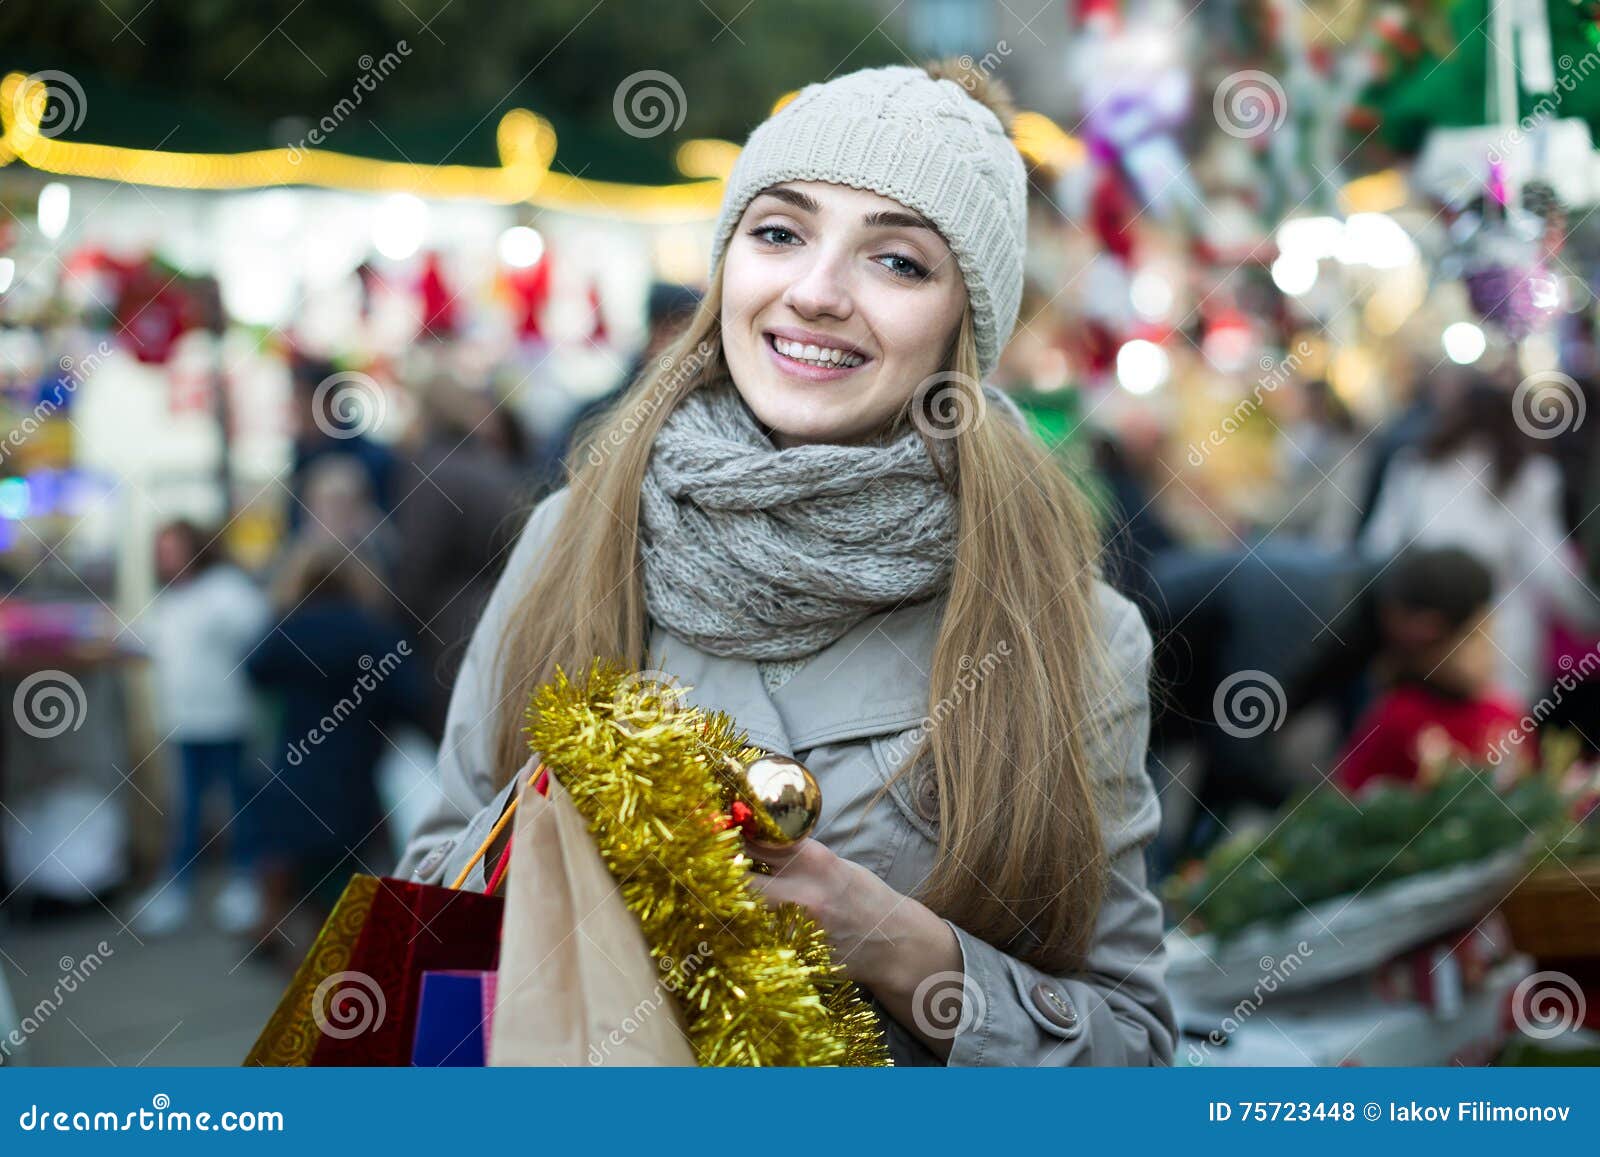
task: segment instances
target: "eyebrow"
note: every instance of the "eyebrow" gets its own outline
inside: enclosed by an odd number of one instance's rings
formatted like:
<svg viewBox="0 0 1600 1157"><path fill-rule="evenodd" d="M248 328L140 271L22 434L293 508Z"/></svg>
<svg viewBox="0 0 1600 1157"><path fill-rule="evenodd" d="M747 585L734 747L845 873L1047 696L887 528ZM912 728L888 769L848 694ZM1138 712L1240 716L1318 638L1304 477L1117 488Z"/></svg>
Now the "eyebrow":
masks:
<svg viewBox="0 0 1600 1157"><path fill-rule="evenodd" d="M935 231L932 225L920 215L902 210L883 210L866 214L862 222L869 227L891 227L924 229ZM821 207L815 199L799 190L780 185L763 190L759 196L777 199L808 213L818 213Z"/></svg>
<svg viewBox="0 0 1600 1157"><path fill-rule="evenodd" d="M878 211L866 215L863 222L870 227L892 227L925 229L933 231L933 226L925 219L919 215L903 211Z"/></svg>
<svg viewBox="0 0 1600 1157"><path fill-rule="evenodd" d="M758 196L773 198L787 203L803 211L810 213L817 213L820 209L820 205L815 199L800 191L780 185L763 190Z"/></svg>

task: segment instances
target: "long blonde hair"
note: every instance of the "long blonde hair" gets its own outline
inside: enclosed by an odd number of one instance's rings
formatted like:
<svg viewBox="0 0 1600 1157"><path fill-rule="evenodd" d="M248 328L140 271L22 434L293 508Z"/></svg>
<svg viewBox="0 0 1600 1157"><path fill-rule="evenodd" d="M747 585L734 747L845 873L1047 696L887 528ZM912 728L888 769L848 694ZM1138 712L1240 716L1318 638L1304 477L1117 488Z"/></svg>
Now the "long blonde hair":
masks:
<svg viewBox="0 0 1600 1157"><path fill-rule="evenodd" d="M939 825L935 867L916 895L939 915L1039 966L1058 971L1080 965L1094 934L1106 873L1093 770L1087 764L1094 687L1103 673L1094 610L1098 538L1088 502L1045 447L1011 421L991 413L954 435L959 544L932 662L928 730L897 776L929 758L938 788ZM685 332L599 423L585 432L572 460L568 500L533 582L522 594L500 646L495 742L501 783L525 760L524 713L532 691L560 668L582 672L596 656L644 665L649 627L639 565L639 500L654 438L676 404L694 388L729 377L720 342L720 270ZM978 363L969 310L951 346L949 387L966 392L959 405L980 408ZM974 678L973 664L997 650L1007 657ZM913 396L900 420L927 396Z"/></svg>

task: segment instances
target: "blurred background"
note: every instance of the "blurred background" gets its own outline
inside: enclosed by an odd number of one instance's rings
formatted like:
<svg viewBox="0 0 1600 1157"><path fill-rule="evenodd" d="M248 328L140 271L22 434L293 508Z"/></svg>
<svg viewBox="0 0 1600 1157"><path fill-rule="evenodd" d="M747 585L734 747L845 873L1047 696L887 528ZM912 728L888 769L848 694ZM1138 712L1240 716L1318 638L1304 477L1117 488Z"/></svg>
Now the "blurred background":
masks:
<svg viewBox="0 0 1600 1157"><path fill-rule="evenodd" d="M1182 1064L1557 1063L1600 1058L1600 785L1599 406L1600 0L788 0L275 3L10 0L0 7L0 900L0 1064L238 1064L350 873L387 871L433 794L432 765L455 665L524 512L560 480L574 429L653 360L703 292L711 224L740 139L801 84L865 66L947 57L1011 87L1031 191L1027 290L1019 327L996 374L1102 511L1107 577L1142 606L1157 644L1151 767L1166 815L1149 863L1167 901Z"/></svg>

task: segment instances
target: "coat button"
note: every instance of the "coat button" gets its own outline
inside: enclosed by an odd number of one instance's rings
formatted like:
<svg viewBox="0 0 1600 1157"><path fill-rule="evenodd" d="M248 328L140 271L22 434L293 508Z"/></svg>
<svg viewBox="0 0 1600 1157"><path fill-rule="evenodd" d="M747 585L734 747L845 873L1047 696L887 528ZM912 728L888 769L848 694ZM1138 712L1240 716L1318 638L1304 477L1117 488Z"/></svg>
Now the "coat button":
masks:
<svg viewBox="0 0 1600 1157"><path fill-rule="evenodd" d="M1031 993L1032 1001L1040 1013L1052 1023L1064 1029L1075 1029L1079 1022L1078 1012L1069 998L1056 987L1047 983L1042 982L1035 985Z"/></svg>
<svg viewBox="0 0 1600 1157"><path fill-rule="evenodd" d="M939 789L935 773L930 769L923 772L918 779L915 797L915 804L918 815L929 823L937 823L939 819Z"/></svg>

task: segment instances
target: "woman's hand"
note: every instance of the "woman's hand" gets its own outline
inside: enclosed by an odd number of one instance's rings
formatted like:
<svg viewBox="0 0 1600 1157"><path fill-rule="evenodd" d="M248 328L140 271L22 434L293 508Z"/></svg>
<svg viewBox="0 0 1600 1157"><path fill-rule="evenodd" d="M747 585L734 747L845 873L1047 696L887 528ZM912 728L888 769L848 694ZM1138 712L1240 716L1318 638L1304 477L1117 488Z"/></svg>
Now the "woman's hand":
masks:
<svg viewBox="0 0 1600 1157"><path fill-rule="evenodd" d="M748 847L747 854L770 867L772 875L752 874L751 882L772 906L790 902L801 905L828 934L837 958L853 978L865 984L881 970L882 956L894 947L888 942L885 925L897 903L905 900L865 868L841 858L818 841L807 838L785 849Z"/></svg>
<svg viewBox="0 0 1600 1157"><path fill-rule="evenodd" d="M926 1013L919 1015L915 1006L931 1002L935 988L947 993L948 983L929 985L929 977L960 978L963 964L960 946L952 927L921 903L897 892L869 870L841 857L809 837L786 849L748 848L748 855L770 866L772 875L752 874L751 883L771 906L792 902L801 906L828 935L836 957L850 977L869 990L895 1019L924 1039L941 1057L949 1056L950 1035L925 1032L932 1023Z"/></svg>

